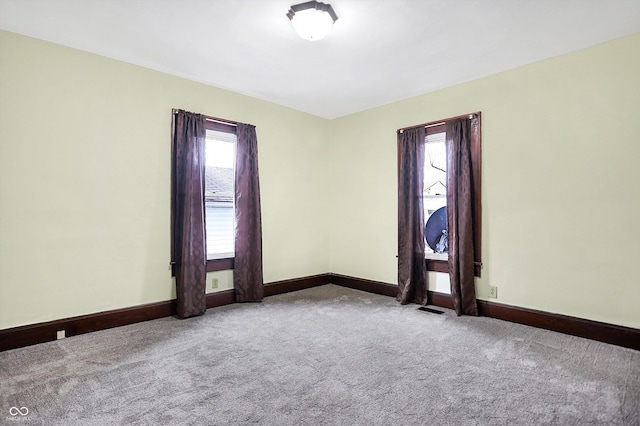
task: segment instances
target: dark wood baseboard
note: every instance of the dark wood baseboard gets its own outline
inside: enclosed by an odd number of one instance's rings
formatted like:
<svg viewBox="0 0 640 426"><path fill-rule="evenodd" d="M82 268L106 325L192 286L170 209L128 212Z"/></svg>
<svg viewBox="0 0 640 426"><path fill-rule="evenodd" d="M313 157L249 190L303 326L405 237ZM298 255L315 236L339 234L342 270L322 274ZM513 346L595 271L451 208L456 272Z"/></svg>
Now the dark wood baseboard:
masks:
<svg viewBox="0 0 640 426"><path fill-rule="evenodd" d="M12 349L56 340L58 331L64 330L67 337L86 333L135 323L175 315L176 309L176 300L170 300L91 314L63 319L0 330L0 351Z"/></svg>
<svg viewBox="0 0 640 426"><path fill-rule="evenodd" d="M330 282L329 278L331 274L321 274L300 278L290 279L264 284L264 296L266 297L289 292L301 290L309 288L328 284Z"/></svg>
<svg viewBox="0 0 640 426"><path fill-rule="evenodd" d="M330 283L341 286L373 293L392 297L396 297L398 293L398 289L397 285L389 284L386 283L358 278L332 273L330 276Z"/></svg>
<svg viewBox="0 0 640 426"><path fill-rule="evenodd" d="M478 300L479 315L535 327L589 339L633 349L640 350L640 330L632 328L563 315L482 300ZM398 291L396 285L335 274L331 274L331 283L372 293L395 297ZM428 296L429 304L453 310L452 300L449 294L429 291Z"/></svg>
<svg viewBox="0 0 640 426"><path fill-rule="evenodd" d="M206 294L206 308L208 309L226 305L235 303L235 290L231 289L227 289L229 290L224 290L213 293Z"/></svg>
<svg viewBox="0 0 640 426"><path fill-rule="evenodd" d="M482 300L477 300L479 315L508 321L594 340L638 350L640 350L640 330L628 327L563 315Z"/></svg>
<svg viewBox="0 0 640 426"><path fill-rule="evenodd" d="M431 291L428 291L428 303L436 306L450 309L454 310L453 301L451 297L450 294Z"/></svg>
<svg viewBox="0 0 640 426"><path fill-rule="evenodd" d="M170 300L58 320L0 330L0 351L56 340L57 331L64 330L67 337L169 316L176 315L176 300ZM632 328L497 303L488 301L478 300L478 307L480 315L545 329L634 349L640 351L640 330ZM268 283L264 286L265 296L269 296L324 285L329 283L391 297L396 297L398 290L396 285L337 274L321 274L311 276ZM225 290L206 295L207 309L235 303L235 290ZM450 295L443 293L428 291L429 303L436 306L452 309L453 305Z"/></svg>
<svg viewBox="0 0 640 426"><path fill-rule="evenodd" d="M330 283L346 287L386 296L396 297L398 293L398 286L394 284L390 284L376 281L335 274L330 274ZM449 295L447 294L430 291L428 291L428 303L432 305L453 309L453 304Z"/></svg>
<svg viewBox="0 0 640 426"><path fill-rule="evenodd" d="M0 351L13 349L56 340L58 331L64 330L66 337L127 325L150 320L176 315L176 299L167 301L158 302L63 319L0 330ZM329 274L319 275L281 281L265 284L265 296L269 296L326 284L329 282ZM235 303L235 291L232 289L206 294L206 305L207 309Z"/></svg>

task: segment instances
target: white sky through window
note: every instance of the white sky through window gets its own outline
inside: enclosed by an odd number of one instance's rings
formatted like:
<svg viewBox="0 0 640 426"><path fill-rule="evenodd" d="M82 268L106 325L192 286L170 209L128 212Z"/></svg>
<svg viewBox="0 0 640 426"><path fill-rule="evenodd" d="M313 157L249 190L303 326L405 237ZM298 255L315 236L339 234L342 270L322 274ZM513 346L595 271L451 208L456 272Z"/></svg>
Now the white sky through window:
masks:
<svg viewBox="0 0 640 426"><path fill-rule="evenodd" d="M234 168L234 143L212 139L207 139L206 150L206 165L210 167Z"/></svg>

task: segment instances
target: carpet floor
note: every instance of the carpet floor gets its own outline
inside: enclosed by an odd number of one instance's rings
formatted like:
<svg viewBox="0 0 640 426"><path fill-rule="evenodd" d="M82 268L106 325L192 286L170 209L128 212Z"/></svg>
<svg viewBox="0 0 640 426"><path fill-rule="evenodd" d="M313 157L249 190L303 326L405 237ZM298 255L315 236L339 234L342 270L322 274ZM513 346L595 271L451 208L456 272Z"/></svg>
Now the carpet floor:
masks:
<svg viewBox="0 0 640 426"><path fill-rule="evenodd" d="M0 424L61 425L540 425L640 425L640 352L633 350L489 318L457 317L448 309L441 315L418 310L416 305L400 306L394 299L327 284L320 287L269 297L259 304L235 304L209 310L204 316L185 320L165 318L0 353Z"/></svg>

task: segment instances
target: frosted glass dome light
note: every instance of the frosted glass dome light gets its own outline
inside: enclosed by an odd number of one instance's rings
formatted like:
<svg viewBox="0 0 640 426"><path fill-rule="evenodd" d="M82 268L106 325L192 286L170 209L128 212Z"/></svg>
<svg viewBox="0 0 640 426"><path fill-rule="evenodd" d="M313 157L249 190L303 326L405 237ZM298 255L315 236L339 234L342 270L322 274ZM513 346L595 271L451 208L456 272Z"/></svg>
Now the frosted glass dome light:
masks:
<svg viewBox="0 0 640 426"><path fill-rule="evenodd" d="M287 14L292 23L293 28L301 38L308 40L314 41L322 39L330 32L334 23L338 18L331 5L315 1L308 2L292 6Z"/></svg>

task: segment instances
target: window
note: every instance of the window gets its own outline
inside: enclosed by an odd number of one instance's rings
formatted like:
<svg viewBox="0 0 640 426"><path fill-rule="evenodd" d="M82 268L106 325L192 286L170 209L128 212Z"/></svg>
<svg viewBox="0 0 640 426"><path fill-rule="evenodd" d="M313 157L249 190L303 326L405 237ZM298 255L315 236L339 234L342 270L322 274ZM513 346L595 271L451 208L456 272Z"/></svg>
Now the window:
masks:
<svg viewBox="0 0 640 426"><path fill-rule="evenodd" d="M424 178L423 201L425 216L425 225L438 209L446 206L446 168L447 163L446 136L446 122L458 117L426 124ZM481 263L481 186L480 182L481 158L481 140L480 113L476 113L477 118L472 122L471 155L473 187L474 194L473 207L474 234L473 238L475 259L475 275L480 277ZM431 237L434 248L430 248L430 244L425 244L427 270L442 272L448 272L447 256L446 251L441 253L442 244L438 247ZM431 239L426 234L425 239ZM446 225L446 214L444 220Z"/></svg>
<svg viewBox="0 0 640 426"><path fill-rule="evenodd" d="M438 225L446 226L446 214L444 214L446 205L446 169L447 165L446 148L446 135L443 123L426 129L423 200L425 217L425 224L429 224L431 235L426 235L425 251L427 259L434 259L447 260L446 247L446 235L439 229ZM428 221L433 215L433 221Z"/></svg>
<svg viewBox="0 0 640 426"><path fill-rule="evenodd" d="M217 270L232 269L235 243L235 215L234 194L236 151L236 127L230 124L207 120L205 156L205 206L207 262L209 272Z"/></svg>
<svg viewBox="0 0 640 426"><path fill-rule="evenodd" d="M232 133L207 129L206 137L205 199L206 235L207 259L233 258L234 253L235 212L234 205L234 180L236 135Z"/></svg>

